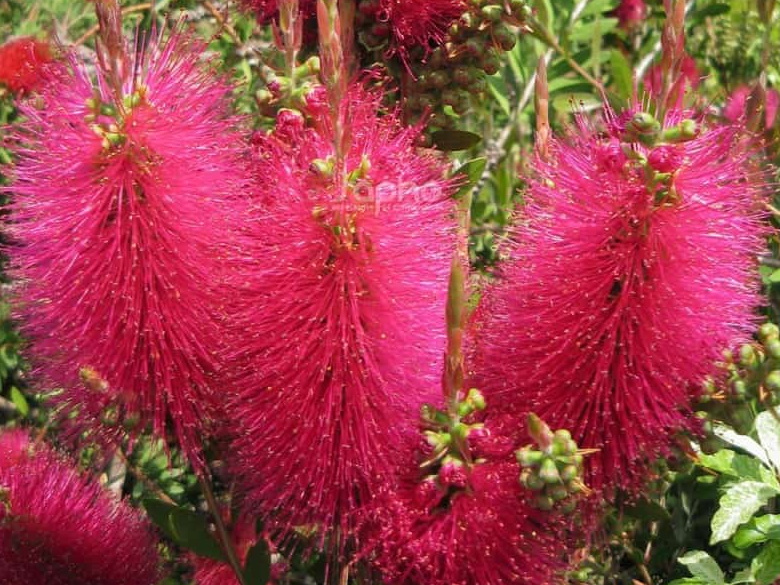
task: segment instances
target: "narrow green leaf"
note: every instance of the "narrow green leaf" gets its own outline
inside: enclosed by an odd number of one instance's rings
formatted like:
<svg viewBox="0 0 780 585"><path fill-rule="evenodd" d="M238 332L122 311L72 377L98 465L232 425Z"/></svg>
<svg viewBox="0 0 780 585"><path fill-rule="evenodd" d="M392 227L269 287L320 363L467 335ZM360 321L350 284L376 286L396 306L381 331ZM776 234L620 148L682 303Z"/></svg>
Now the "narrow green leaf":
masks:
<svg viewBox="0 0 780 585"><path fill-rule="evenodd" d="M226 556L211 532L204 517L192 511L181 508L175 508L170 514L169 519L171 530L174 535L174 540L183 547L193 552L197 555L215 560L226 562Z"/></svg>
<svg viewBox="0 0 780 585"><path fill-rule="evenodd" d="M679 563L685 565L694 577L715 585L723 585L725 582L725 576L715 560L709 554L704 551L692 551L677 559Z"/></svg>
<svg viewBox="0 0 780 585"><path fill-rule="evenodd" d="M778 269L770 272L768 276L768 281L771 283L776 283L780 282L780 269Z"/></svg>
<svg viewBox="0 0 780 585"><path fill-rule="evenodd" d="M270 578L271 572L271 555L265 539L261 539L248 551L244 572L247 585L266 585Z"/></svg>
<svg viewBox="0 0 780 585"><path fill-rule="evenodd" d="M624 513L634 518L651 522L658 521L665 521L670 519L670 514L665 508L658 503L643 497L636 500L629 504L626 504L623 508Z"/></svg>
<svg viewBox="0 0 780 585"><path fill-rule="evenodd" d="M461 166L454 172L453 176L457 178L460 177L466 177L455 195L455 199L459 199L468 193L481 177L487 162L486 158L480 157L468 161Z"/></svg>
<svg viewBox="0 0 780 585"><path fill-rule="evenodd" d="M434 144L438 149L446 151L452 151L465 150L475 145L481 141L481 137L474 133L461 130L442 130L432 133L432 139Z"/></svg>
<svg viewBox="0 0 780 585"><path fill-rule="evenodd" d="M619 96L625 99L630 98L633 92L633 77L632 70L625 56L618 49L613 49L610 53L610 61L614 90Z"/></svg>
<svg viewBox="0 0 780 585"><path fill-rule="evenodd" d="M10 390L10 398L13 403L17 408L19 412L22 416L27 416L30 410L29 405L25 397L21 392L16 386L12 386Z"/></svg>
<svg viewBox="0 0 780 585"><path fill-rule="evenodd" d="M777 489L764 483L753 481L744 481L730 485L720 500L720 507L714 515L711 523L712 531L710 544L715 544L731 537L736 531L739 526L745 523L772 497L778 494Z"/></svg>
<svg viewBox="0 0 780 585"><path fill-rule="evenodd" d="M498 86L497 80L489 76L488 81L488 86L491 94L506 116L510 116L511 112L511 107L508 99Z"/></svg>
<svg viewBox="0 0 780 585"><path fill-rule="evenodd" d="M764 547L753 560L751 564L751 568L758 585L769 585L774 582L780 575L780 541L771 541Z"/></svg>
<svg viewBox="0 0 780 585"><path fill-rule="evenodd" d="M780 422L770 412L766 411L761 413L756 417L755 426L761 445L767 454L776 472L780 472Z"/></svg>

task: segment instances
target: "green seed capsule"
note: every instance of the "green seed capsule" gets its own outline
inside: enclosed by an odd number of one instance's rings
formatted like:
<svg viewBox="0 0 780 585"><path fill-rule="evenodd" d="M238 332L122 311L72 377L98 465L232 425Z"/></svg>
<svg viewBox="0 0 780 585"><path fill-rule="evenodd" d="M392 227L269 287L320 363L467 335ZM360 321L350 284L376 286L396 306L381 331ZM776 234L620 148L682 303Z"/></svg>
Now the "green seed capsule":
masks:
<svg viewBox="0 0 780 585"><path fill-rule="evenodd" d="M752 345L746 344L741 347L739 353L740 355L739 360L741 365L745 367L753 366L757 362L757 358L755 350Z"/></svg>

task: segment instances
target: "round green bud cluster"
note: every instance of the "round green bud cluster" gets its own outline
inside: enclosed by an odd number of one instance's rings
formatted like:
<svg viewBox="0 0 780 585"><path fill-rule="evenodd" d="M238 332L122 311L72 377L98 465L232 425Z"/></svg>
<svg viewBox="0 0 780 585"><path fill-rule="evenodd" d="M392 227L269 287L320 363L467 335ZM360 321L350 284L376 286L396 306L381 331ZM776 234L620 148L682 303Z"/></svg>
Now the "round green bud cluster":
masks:
<svg viewBox="0 0 780 585"><path fill-rule="evenodd" d="M540 510L548 511L556 508L567 514L575 510L578 495L587 489L582 481L583 458L584 452L578 449L568 430L562 429L551 433L550 442L542 441L547 445L540 445L538 449L531 445L526 446L516 451L517 462L523 467L520 477L521 486L536 493L532 504Z"/></svg>
<svg viewBox="0 0 780 585"><path fill-rule="evenodd" d="M310 94L322 86L319 79L320 65L320 60L318 56L311 56L291 72L283 73L266 64L261 68L262 77L265 81L265 87L255 93L255 102L260 108L263 115L274 118L279 111L285 108L298 111L305 111L308 105L307 100Z"/></svg>
<svg viewBox="0 0 780 585"><path fill-rule="evenodd" d="M459 116L471 109L472 99L482 96L488 88L486 76L498 73L502 63L501 54L514 48L519 30L532 11L527 0L466 0L466 12L451 24L442 42L435 47L416 47L408 51L402 59L387 64L389 69L403 79L401 84L404 113L412 124L427 115L428 129L432 131L454 127ZM379 0L360 0L356 22L362 46L382 58L390 47L391 33L389 23L377 21L375 8Z"/></svg>
<svg viewBox="0 0 780 585"><path fill-rule="evenodd" d="M423 405L421 418L425 437L432 450L427 460L420 464L428 476L440 476L443 470L451 475L454 469L464 469L475 463L469 445L469 439L487 433L482 423L463 420L485 408L486 404L484 397L477 389L473 388L468 391L467 395L456 401L445 410L428 405ZM449 485L456 485L455 481L449 481Z"/></svg>
<svg viewBox="0 0 780 585"><path fill-rule="evenodd" d="M774 408L780 405L780 328L773 323L766 323L759 328L757 343L743 344L736 352L724 351L722 361L717 364L724 374L717 383L712 377L704 381L702 394L699 399L702 416L723 420L728 423L741 433L750 432L755 414L754 403L762 404L765 408Z"/></svg>

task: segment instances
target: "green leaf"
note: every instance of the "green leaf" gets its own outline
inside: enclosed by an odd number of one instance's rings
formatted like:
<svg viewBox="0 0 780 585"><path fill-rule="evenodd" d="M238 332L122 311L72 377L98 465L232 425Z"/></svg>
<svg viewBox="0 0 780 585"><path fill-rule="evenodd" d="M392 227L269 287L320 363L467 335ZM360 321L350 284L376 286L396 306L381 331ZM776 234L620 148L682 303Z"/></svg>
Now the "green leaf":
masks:
<svg viewBox="0 0 780 585"><path fill-rule="evenodd" d="M780 515L769 514L753 518L747 523L738 529L732 538L732 542L739 548L747 548L755 544L769 540L780 540Z"/></svg>
<svg viewBox="0 0 780 585"><path fill-rule="evenodd" d="M196 555L224 562L227 561L225 554L209 529L206 519L202 516L192 511L181 508L174 508L169 517L170 526L174 536L174 540L183 547L195 553Z"/></svg>
<svg viewBox="0 0 780 585"><path fill-rule="evenodd" d="M704 551L692 551L677 559L679 563L686 565L693 577L701 579L708 583L718 585L722 585L726 582L724 575L717 563L709 554Z"/></svg>
<svg viewBox="0 0 780 585"><path fill-rule="evenodd" d="M614 88L616 93L621 97L626 99L630 98L633 92L633 76L631 67L623 54L618 49L613 49L610 53L610 62Z"/></svg>
<svg viewBox="0 0 780 585"><path fill-rule="evenodd" d="M770 283L776 283L780 282L780 269L776 269L778 270L774 270L770 273L769 274L767 278Z"/></svg>
<svg viewBox="0 0 780 585"><path fill-rule="evenodd" d="M751 568L756 580L759 585L768 585L774 582L780 575L780 541L771 541L765 546L753 560L751 564Z"/></svg>
<svg viewBox="0 0 780 585"><path fill-rule="evenodd" d="M224 553L209 529L206 519L195 512L169 504L160 500L149 498L143 500L143 505L154 524L158 526L169 538L182 547L200 556L224 562L228 561Z"/></svg>
<svg viewBox="0 0 780 585"><path fill-rule="evenodd" d="M480 179L485 168L487 160L483 157L479 157L468 161L461 166L453 173L453 177L465 177L465 179L456 193L454 198L459 199L466 195Z"/></svg>
<svg viewBox="0 0 780 585"><path fill-rule="evenodd" d="M720 500L720 507L714 515L711 523L712 531L710 544L714 544L727 539L733 535L739 526L745 523L772 497L778 494L778 489L761 482L751 481L744 481L729 486Z"/></svg>
<svg viewBox="0 0 780 585"><path fill-rule="evenodd" d="M481 141L481 137L474 133L461 130L441 130L433 133L431 137L436 148L445 151L452 151L465 150L475 145Z"/></svg>
<svg viewBox="0 0 780 585"><path fill-rule="evenodd" d="M770 412L766 411L761 413L756 417L755 426L761 444L776 471L780 471L780 422Z"/></svg>
<svg viewBox="0 0 780 585"><path fill-rule="evenodd" d="M697 578L682 578L671 581L668 585L709 585L708 581Z"/></svg>
<svg viewBox="0 0 780 585"><path fill-rule="evenodd" d="M670 514L666 509L658 503L643 497L633 501L623 507L623 512L628 515L634 518L651 522L660 521L665 521L670 519Z"/></svg>
<svg viewBox="0 0 780 585"><path fill-rule="evenodd" d="M498 86L498 81L492 77L488 77L488 86L491 94L498 104L506 116L510 116L511 112L511 107L508 99L507 98Z"/></svg>
<svg viewBox="0 0 780 585"><path fill-rule="evenodd" d="M708 17L718 16L729 12L731 7L728 3L714 3L702 7L694 13L694 18L701 19Z"/></svg>
<svg viewBox="0 0 780 585"><path fill-rule="evenodd" d="M751 569L748 567L736 573L731 581L730 585L739 585L745 583L755 583L755 577L754 577Z"/></svg>
<svg viewBox="0 0 780 585"><path fill-rule="evenodd" d="M749 454L757 458L769 468L771 468L771 464L764 449L754 440L748 436L739 434L731 428L725 425L718 424L713 427L714 434L719 438L724 441L745 451Z"/></svg>
<svg viewBox="0 0 780 585"><path fill-rule="evenodd" d="M169 519L170 515L176 507L159 499L147 498L142 501L143 507L154 524L170 539L175 540L175 536L172 531Z"/></svg>
<svg viewBox="0 0 780 585"><path fill-rule="evenodd" d="M738 453L730 449L723 449L711 455L699 454L699 465L726 475L742 479L748 479L762 482L777 487L779 487L773 473L756 458Z"/></svg>
<svg viewBox="0 0 780 585"><path fill-rule="evenodd" d="M21 392L16 386L12 386L10 390L10 398L13 403L17 408L19 412L22 416L27 416L30 410L29 405L25 397Z"/></svg>
<svg viewBox="0 0 780 585"><path fill-rule="evenodd" d="M261 539L248 551L244 572L247 585L266 585L270 578L271 572L271 555L267 543L264 539Z"/></svg>

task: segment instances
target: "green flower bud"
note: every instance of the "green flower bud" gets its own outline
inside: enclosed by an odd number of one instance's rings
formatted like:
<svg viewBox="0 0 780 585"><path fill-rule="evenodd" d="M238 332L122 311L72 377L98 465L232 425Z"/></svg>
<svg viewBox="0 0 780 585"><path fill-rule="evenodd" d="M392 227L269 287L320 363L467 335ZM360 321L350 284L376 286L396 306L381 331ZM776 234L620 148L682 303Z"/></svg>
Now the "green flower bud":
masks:
<svg viewBox="0 0 780 585"><path fill-rule="evenodd" d="M502 6L496 5L487 5L482 8L480 12L481 16L485 19L491 22L497 23L501 21L504 12Z"/></svg>
<svg viewBox="0 0 780 585"><path fill-rule="evenodd" d="M520 481L523 486L524 487L532 491L538 491L543 490L546 484L538 475L534 473L530 470L525 470L529 474L522 473L520 477Z"/></svg>
<svg viewBox="0 0 780 585"><path fill-rule="evenodd" d="M780 370L772 370L767 376L765 380L765 385L767 389L773 392L777 392L780 388Z"/></svg>
<svg viewBox="0 0 780 585"><path fill-rule="evenodd" d="M776 339L770 339L765 345L768 353L772 358L776 359L780 359L780 340Z"/></svg>
<svg viewBox="0 0 780 585"><path fill-rule="evenodd" d="M742 366L747 367L753 366L757 362L757 358L755 350L753 346L749 344L745 344L740 347L739 354L739 361Z"/></svg>
<svg viewBox="0 0 780 585"><path fill-rule="evenodd" d="M759 329L759 337L762 343L766 343L771 340L777 340L780 336L780 328L773 323L764 323Z"/></svg>
<svg viewBox="0 0 780 585"><path fill-rule="evenodd" d="M552 459L546 458L542 463L540 468L539 475L544 482L548 484L555 484L561 482L561 478L556 465Z"/></svg>
<svg viewBox="0 0 780 585"><path fill-rule="evenodd" d="M547 486L545 493L551 497L555 502L559 502L565 499L570 495L567 489L564 485L556 485L554 486Z"/></svg>
<svg viewBox="0 0 780 585"><path fill-rule="evenodd" d="M561 479L565 482L569 482L577 478L579 471L576 465L571 464L564 466L560 473Z"/></svg>
<svg viewBox="0 0 780 585"><path fill-rule="evenodd" d="M518 462L524 467L529 467L539 465L544 458L544 454L540 451L533 450L531 447L525 447L515 452L515 455Z"/></svg>
<svg viewBox="0 0 780 585"><path fill-rule="evenodd" d="M549 511L553 509L554 505L552 498L543 494L538 494L534 500L534 507L540 510L545 511Z"/></svg>

